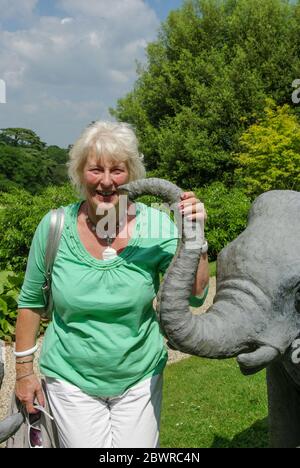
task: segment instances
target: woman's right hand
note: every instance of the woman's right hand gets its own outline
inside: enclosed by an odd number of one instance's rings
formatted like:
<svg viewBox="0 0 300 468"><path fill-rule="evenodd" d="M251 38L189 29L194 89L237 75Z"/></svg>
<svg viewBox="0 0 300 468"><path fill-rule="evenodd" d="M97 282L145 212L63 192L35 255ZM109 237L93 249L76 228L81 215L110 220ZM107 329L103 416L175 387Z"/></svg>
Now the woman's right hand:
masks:
<svg viewBox="0 0 300 468"><path fill-rule="evenodd" d="M34 373L23 377L16 381L15 393L20 402L25 406L28 413L33 414L38 413L39 410L34 408L33 405L36 400L41 406L45 407L45 401L41 383Z"/></svg>

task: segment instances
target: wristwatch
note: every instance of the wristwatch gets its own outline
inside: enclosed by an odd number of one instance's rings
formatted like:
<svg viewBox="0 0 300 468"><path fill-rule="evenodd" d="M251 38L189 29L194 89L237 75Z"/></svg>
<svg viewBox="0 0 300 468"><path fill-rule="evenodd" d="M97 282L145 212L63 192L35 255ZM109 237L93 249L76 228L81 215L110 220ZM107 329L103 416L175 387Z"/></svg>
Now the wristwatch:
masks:
<svg viewBox="0 0 300 468"><path fill-rule="evenodd" d="M201 255L202 255L208 252L208 244L207 240L205 240L201 247Z"/></svg>

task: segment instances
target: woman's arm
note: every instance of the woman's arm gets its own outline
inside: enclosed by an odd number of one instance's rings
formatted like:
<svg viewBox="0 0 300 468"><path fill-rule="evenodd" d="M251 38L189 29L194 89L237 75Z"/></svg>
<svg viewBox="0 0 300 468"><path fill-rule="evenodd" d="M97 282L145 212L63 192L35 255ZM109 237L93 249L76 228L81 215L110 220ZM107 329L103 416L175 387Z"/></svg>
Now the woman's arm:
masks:
<svg viewBox="0 0 300 468"><path fill-rule="evenodd" d="M195 280L192 291L192 295L195 296L202 297L209 283L209 266L208 257L207 253L201 255L198 267L196 274Z"/></svg>
<svg viewBox="0 0 300 468"><path fill-rule="evenodd" d="M198 224L199 228L202 232L202 237L204 241L204 231L205 223L207 216L204 205L200 200L196 198L194 192L184 192L181 197L181 203L179 204L179 208L183 215L188 218L192 220ZM202 296L209 283L209 268L208 257L207 253L201 255L193 286L192 295L200 297Z"/></svg>
<svg viewBox="0 0 300 468"><path fill-rule="evenodd" d="M41 309L20 308L18 311L18 315L16 325L16 351L18 352L26 350L31 348L35 345L36 339L38 332L40 323Z"/></svg>
<svg viewBox="0 0 300 468"><path fill-rule="evenodd" d="M44 406L44 399L41 384L34 373L33 368L33 362L34 354L20 358L16 358L16 394L19 399L26 407L28 413L35 413L38 411L33 408L33 404L36 398L40 405ZM33 347L35 344L39 328L41 309L31 309L21 308L18 312L18 316L16 326L16 351L19 352L27 350Z"/></svg>

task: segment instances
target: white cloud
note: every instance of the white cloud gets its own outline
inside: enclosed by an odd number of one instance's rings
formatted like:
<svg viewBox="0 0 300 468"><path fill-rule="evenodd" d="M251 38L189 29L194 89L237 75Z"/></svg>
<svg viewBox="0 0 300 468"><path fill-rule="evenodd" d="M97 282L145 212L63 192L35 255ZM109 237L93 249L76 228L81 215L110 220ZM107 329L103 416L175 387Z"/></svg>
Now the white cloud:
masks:
<svg viewBox="0 0 300 468"><path fill-rule="evenodd" d="M0 77L7 82L7 104L0 106L0 128L7 127L12 125L30 127L39 133L42 138L48 142L64 145L71 143L78 136L78 132L92 120L107 118L107 108L116 104L116 100L130 90L135 79L136 60L144 61L145 54L144 50L147 42L155 39L159 22L153 11L141 0L90 0L86 2L79 0L58 0L60 7L64 9L65 17L36 17L30 28L11 32L0 30ZM30 5L33 9L34 0L20 3Z"/></svg>
<svg viewBox="0 0 300 468"><path fill-rule="evenodd" d="M0 0L0 4L1 20L9 19L22 18L27 18L32 16L34 9L38 2L38 0Z"/></svg>
<svg viewBox="0 0 300 468"><path fill-rule="evenodd" d="M73 18L71 18L67 17L69 18L64 18L61 20L61 24L65 24L70 23L73 21Z"/></svg>
<svg viewBox="0 0 300 468"><path fill-rule="evenodd" d="M110 20L115 19L125 21L129 18L135 18L135 20L139 17L145 21L145 16L148 15L150 19L154 17L154 12L147 6L143 0L91 0L87 1L77 0L58 0L58 2L64 10L72 14L74 14L92 17L98 17Z"/></svg>
<svg viewBox="0 0 300 468"><path fill-rule="evenodd" d="M110 70L109 71L109 75L113 81L113 82L123 84L121 83L125 83L125 85L128 81L128 76L124 73L118 70L112 70L114 69Z"/></svg>

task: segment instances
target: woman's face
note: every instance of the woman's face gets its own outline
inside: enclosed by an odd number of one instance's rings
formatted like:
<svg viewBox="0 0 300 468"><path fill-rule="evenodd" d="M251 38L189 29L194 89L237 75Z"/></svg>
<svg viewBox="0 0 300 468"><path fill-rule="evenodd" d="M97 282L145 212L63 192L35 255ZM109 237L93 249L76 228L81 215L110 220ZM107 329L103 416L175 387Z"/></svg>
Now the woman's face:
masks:
<svg viewBox="0 0 300 468"><path fill-rule="evenodd" d="M107 157L102 157L99 161L92 153L88 158L83 170L83 184L85 188L86 195L86 199L90 206L94 209L95 213L101 214L101 210L105 212L113 207L117 207L119 203L119 199L118 186L125 184L129 181L129 172L125 162L116 162Z"/></svg>

